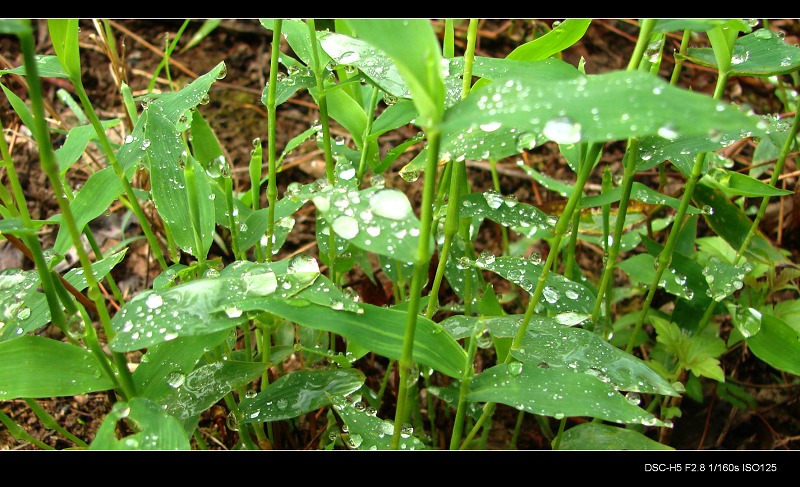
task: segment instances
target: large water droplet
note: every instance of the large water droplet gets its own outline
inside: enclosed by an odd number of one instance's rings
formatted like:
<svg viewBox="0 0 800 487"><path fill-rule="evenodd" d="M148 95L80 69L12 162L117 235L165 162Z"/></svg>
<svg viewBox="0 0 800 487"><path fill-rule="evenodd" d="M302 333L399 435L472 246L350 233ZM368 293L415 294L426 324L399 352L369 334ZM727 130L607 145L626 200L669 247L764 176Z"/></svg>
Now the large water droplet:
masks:
<svg viewBox="0 0 800 487"><path fill-rule="evenodd" d="M358 221L353 217L346 215L337 216L332 223L332 228L337 235L347 240L354 238L358 234L359 230Z"/></svg>
<svg viewBox="0 0 800 487"><path fill-rule="evenodd" d="M544 126L543 133L547 138L559 144L571 144L581 141L581 124L575 122L567 116L556 118L548 121Z"/></svg>
<svg viewBox="0 0 800 487"><path fill-rule="evenodd" d="M394 189L388 188L374 192L369 199L369 206L374 215L378 215L387 218L397 220L402 220L408 217L412 213L412 209L407 197L401 191Z"/></svg>

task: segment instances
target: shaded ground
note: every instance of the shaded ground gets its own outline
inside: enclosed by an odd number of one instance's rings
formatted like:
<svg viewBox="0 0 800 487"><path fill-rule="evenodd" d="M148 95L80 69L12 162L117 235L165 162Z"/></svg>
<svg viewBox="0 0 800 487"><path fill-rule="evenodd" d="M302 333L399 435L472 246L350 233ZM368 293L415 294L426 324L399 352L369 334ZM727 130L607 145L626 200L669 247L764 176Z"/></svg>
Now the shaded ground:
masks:
<svg viewBox="0 0 800 487"><path fill-rule="evenodd" d="M247 166L254 137L267 138L266 111L260 100L268 71L270 34L255 20L227 20L195 47L173 55L169 65L172 81L182 86L225 60L228 75L211 89L210 103L200 108L217 135L241 185L247 185ZM724 369L730 372L732 381L757 400L754 408L738 409L718 396L712 385L708 383L703 404L685 398L669 444L678 449L797 449L800 444L800 388L798 384L780 385L791 381L740 348L724 356ZM122 60L120 72L136 96L144 92L161 58L166 36L172 39L182 24L180 20L121 20L112 22ZM585 37L564 54L564 60L576 65L585 58L587 74L625 68L638 31L633 20L594 20ZM57 206L26 134L16 131L17 123L5 97L0 97L0 114L5 130L12 132L12 153L18 162L33 219L39 219L57 213ZM83 78L90 98L106 118L123 116L109 58L102 52L94 25L86 20L82 25ZM79 437L89 441L112 404L104 393L68 398L55 398L38 401L60 424ZM515 47L541 33L541 28L553 21L489 20L482 24L477 55L503 57ZM144 245L134 244L113 275L128 298L148 286L157 271ZM502 192L546 208L554 208L559 198L538 186L509 160L498 162ZM307 129L318 116L314 103L303 94L282 105L278 111L277 147L279 152L293 136ZM284 170L278 175L279 195L291 181L311 182L324 171L323 155L310 143L295 150L284 162ZM728 101L751 104L758 113L777 113L781 106L774 95L774 86L763 80L733 79L728 86ZM2 410L35 437L58 449L74 446L40 424L23 400L1 403ZM769 239L797 253L792 207L775 204L762 228ZM279 449L317 448L325 419L311 416L300 431L289 432L283 425L276 425ZM296 215L297 222L279 259L300 251L315 254L314 216L308 207ZM200 421L205 440L215 448L228 449L235 443L235 432L226 428L224 407L215 405ZM530 415L525 415L516 444L519 449L549 449L546 427L557 429L556 423L541 425ZM554 178L567 180L573 176L556 154L545 147L533 154L526 154L527 162ZM518 411L499 405L489 443L503 449L513 433ZM716 80L713 71L687 64L679 84L709 94ZM114 246L124 208L111 208L108 216L97 221L96 232L104 249ZM468 165L473 192L488 189L493 186L487 163L474 162ZM420 189L398 177L397 172L420 148L415 146L390 169L387 184L405 189L412 198ZM0 37L1 68L22 64L14 38ZM19 252L7 245L0 249L0 267L33 267ZM382 289L362 287L364 280L353 274L351 283L365 299L378 303L392 299ZM476 244L483 249L496 249L502 241L497 228L486 224ZM387 364L363 359L359 366L367 375L369 384L379 384ZM789 43L797 44L798 21L773 21L772 28L786 32ZM30 444L17 441L0 426L0 449L34 449ZM408 127L395 136L388 135L381 141L389 148L416 133L417 127ZM673 65L671 54L681 40L673 37L662 65L662 77L669 78ZM53 107L62 107L55 92L67 85L50 79L44 87ZM618 166L624 147L611 144L604 153L604 160ZM602 254L588 247L582 256L586 269L596 268ZM753 148L744 144L729 156L747 166ZM61 121L68 128L75 120L63 107L52 110L53 122ZM3 77L2 82L24 98L25 89L18 77ZM91 173L77 164L70 176L77 185ZM200 26L200 21L191 23L182 37L187 40ZM39 53L53 53L40 35ZM53 242L54 235L42 234L45 249ZM167 89L163 70L155 86ZM639 173L639 178L657 178L656 174ZM224 256L224 251L215 247L212 251Z"/></svg>

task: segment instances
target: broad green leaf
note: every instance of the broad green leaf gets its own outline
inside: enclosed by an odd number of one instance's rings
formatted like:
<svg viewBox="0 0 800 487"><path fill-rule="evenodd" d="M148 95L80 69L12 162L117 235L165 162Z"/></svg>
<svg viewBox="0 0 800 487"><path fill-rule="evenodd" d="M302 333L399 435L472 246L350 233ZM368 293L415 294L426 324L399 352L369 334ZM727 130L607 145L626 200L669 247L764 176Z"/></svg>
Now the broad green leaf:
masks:
<svg viewBox="0 0 800 487"><path fill-rule="evenodd" d="M441 48L432 24L429 19L353 19L345 21L357 37L369 43L392 59L409 89L418 112L417 124L425 128L440 124L444 110L445 90L443 81Z"/></svg>
<svg viewBox="0 0 800 487"><path fill-rule="evenodd" d="M525 364L520 367L510 364L500 364L485 370L472 378L466 398L471 401L503 403L529 413L553 417L557 419L568 417L593 417L617 423L632 424L641 424L647 426L666 426L663 422L638 406L637 400L627 398L611 386L592 376L572 372L568 369L542 368L532 364Z"/></svg>
<svg viewBox="0 0 800 487"><path fill-rule="evenodd" d="M767 28L761 28L736 40L733 51L731 76L755 76L766 77L791 73L800 70L800 47L788 44L781 36ZM717 64L712 48L688 48L685 59L700 65L716 68Z"/></svg>
<svg viewBox="0 0 800 487"><path fill-rule="evenodd" d="M719 382L724 382L725 378L718 358L726 351L725 342L716 335L712 335L713 331L707 328L708 332L704 334L690 335L686 330L682 329L675 323L651 314L649 318L657 334L657 342L665 347L668 352L678 357L680 367L692 372L694 375L708 377Z"/></svg>
<svg viewBox="0 0 800 487"><path fill-rule="evenodd" d="M717 168L705 175L702 179L703 182L710 186L720 190L729 196L763 197L784 196L793 194L793 191L780 189L747 175L721 168Z"/></svg>
<svg viewBox="0 0 800 487"><path fill-rule="evenodd" d="M160 402L165 411L178 419L188 433L194 430L197 424L197 420L201 413L222 399L224 395L241 386L257 378L266 371L269 364L262 362L245 362L224 361L210 363L199 367L186 374L179 372L174 373L167 378L168 383L173 389L169 394L161 398Z"/></svg>
<svg viewBox="0 0 800 487"><path fill-rule="evenodd" d="M358 191L348 188L350 180L354 180L356 171L347 161L341 161L337 166L338 183L329 190L313 197L313 202L336 236L364 250L406 262L416 261L420 229L418 221L407 195L398 189L388 188L377 189L372 187Z"/></svg>
<svg viewBox="0 0 800 487"><path fill-rule="evenodd" d="M611 345L595 333L575 326L588 320L590 315L577 313L564 313L551 317L535 316L530 323L519 349L511 349L511 355L526 367L545 367L589 375L619 390L676 396L676 392L669 382L662 377L644 361ZM488 329L493 337L516 337L522 318L521 314L500 317L484 318L457 316L446 319L441 324L448 332L462 334L466 329L470 336L473 329ZM463 336L453 335L457 339Z"/></svg>
<svg viewBox="0 0 800 487"><path fill-rule="evenodd" d="M342 421L347 428L347 432L341 432L341 439L347 447L353 450L390 450L394 432L394 422L377 417L374 410L371 410L360 401L350 402L343 397L332 397L334 412ZM400 450L426 450L425 444L413 435L413 429L409 423L407 428L401 432L399 446Z"/></svg>
<svg viewBox="0 0 800 487"><path fill-rule="evenodd" d="M114 382L105 374L96 356L89 351L74 345L38 336L25 336L0 343L0 400L10 400L20 398L36 398L60 396L69 396L113 389Z"/></svg>
<svg viewBox="0 0 800 487"><path fill-rule="evenodd" d="M285 374L268 385L253 398L245 398L238 407L242 415L241 423L278 421L296 417L331 404L331 396L346 396L356 391L364 384L365 378L363 373L356 369L337 369L333 370L299 370Z"/></svg>
<svg viewBox="0 0 800 487"><path fill-rule="evenodd" d="M670 32L688 30L695 32L705 32L719 25L723 24L728 21L724 19L657 19L653 29L657 32Z"/></svg>
<svg viewBox="0 0 800 487"><path fill-rule="evenodd" d="M384 91L398 98L411 98L411 93L398 68L387 55L364 40L337 33L328 32L318 36L321 46L330 57L339 65L355 66L380 87Z"/></svg>
<svg viewBox="0 0 800 487"><path fill-rule="evenodd" d="M403 126L411 122L417 114L412 101L399 99L384 110L373 122L371 136L376 137L387 132Z"/></svg>
<svg viewBox="0 0 800 487"><path fill-rule="evenodd" d="M69 76L64 69L57 56L51 55L35 55L36 62L37 74L43 78L68 78ZM27 75L24 64L20 66L12 69L0 70L0 75L7 74L15 74L23 76Z"/></svg>
<svg viewBox="0 0 800 487"><path fill-rule="evenodd" d="M33 235L37 233L38 229L47 224L57 223L56 220L31 220L31 227L26 226L19 218L11 217L13 218L5 217L0 220L0 233L11 234L16 236Z"/></svg>
<svg viewBox="0 0 800 487"><path fill-rule="evenodd" d="M556 313L572 312L592 313L595 297L593 292L582 284L570 280L561 275L554 273L549 273L546 278L546 282L540 302L545 308ZM517 285L530 294L534 291L543 267L543 263L537 263L530 259L504 256L496 257L490 253L483 253L474 261L467 259L463 260L461 264L493 272Z"/></svg>
<svg viewBox="0 0 800 487"><path fill-rule="evenodd" d="M511 77L495 80L484 87L471 91L468 97L448 110L442 128L445 134L470 133L483 133L487 136L500 130L517 137L527 134L538 143L548 140L567 145L579 142L597 142L658 135L666 139L674 139L683 136L757 130L759 118L742 113L737 106L717 101L707 96L672 86L655 76L639 72L614 71L565 81L530 80L522 77ZM509 137L506 143L514 147L517 139Z"/></svg>
<svg viewBox="0 0 800 487"><path fill-rule="evenodd" d="M79 159L86 149L90 141L97 139L97 133L92 125L80 125L70 129L62 145L54 151L58 162L59 171L62 175ZM117 126L120 122L119 118L101 122L101 125L106 129Z"/></svg>
<svg viewBox="0 0 800 487"><path fill-rule="evenodd" d="M158 405L144 398L136 397L127 402L116 402L105 418L90 447L91 450L190 450L191 446L187 435L180 423L172 416L167 413ZM136 426L130 428L138 432L122 438L117 437L117 422L125 420Z"/></svg>
<svg viewBox="0 0 800 487"><path fill-rule="evenodd" d="M746 339L749 348L757 357L776 369L796 375L800 375L800 333L782 319L770 313L763 313L761 317L761 328L758 333Z"/></svg>
<svg viewBox="0 0 800 487"><path fill-rule="evenodd" d="M195 111L191 113L191 125L190 125L192 153L197 160L204 168L208 168L213 161L219 158L224 158L223 150L215 133L208 123L199 111Z"/></svg>
<svg viewBox="0 0 800 487"><path fill-rule="evenodd" d="M549 215L541 210L529 204L518 201L514 195L503 195L492 189L481 193L475 192L462 197L459 212L460 217L487 218L497 223L527 236L532 236L540 231L553 229L557 222L557 218Z"/></svg>
<svg viewBox="0 0 800 487"><path fill-rule="evenodd" d="M796 299L791 299L789 300L785 300L775 303L770 314L782 320L794 329L800 335L800 300Z"/></svg>
<svg viewBox="0 0 800 487"><path fill-rule="evenodd" d="M559 443L559 450L674 450L673 448L653 440L635 430L595 423L585 423L571 427L562 434Z"/></svg>
<svg viewBox="0 0 800 487"><path fill-rule="evenodd" d="M714 232L719 236L723 238L735 249L739 249L744 242L744 238L752 225L752 221L744 214L740 208L730 201L724 193L701 182L696 185L693 197L696 206L702 207L706 205L713 211L704 213L704 218ZM767 240L760 231L756 230L744 254L756 261L767 263L771 265L787 262L786 257Z"/></svg>
<svg viewBox="0 0 800 487"><path fill-rule="evenodd" d="M187 373L194 369L198 361L204 354L222 343L229 334L226 329L219 332L196 336L179 337L172 341L159 343L149 348L146 353L144 358L134 371L133 378L139 395L156 402L160 402L164 397L174 391L175 385L185 380Z"/></svg>
<svg viewBox="0 0 800 487"><path fill-rule="evenodd" d="M287 300L269 297L242 303L242 310L259 310L268 312L312 329L333 332L348 340L352 340L377 354L398 360L401 355L407 317L407 312L357 302L357 307L352 311L345 307L346 303L337 301L337 297L326 296L322 298L312 290L306 290ZM416 363L423 364L454 378L460 377L466 360L466 354L462 347L439 327L436 323L423 317L418 317L417 322L413 358ZM315 301L325 300L325 304L320 304Z"/></svg>
<svg viewBox="0 0 800 487"><path fill-rule="evenodd" d="M282 73L277 76L277 83L275 97L275 104L277 106L285 102L289 99L298 91L302 89L308 89L316 85L316 80L307 69L302 70L294 64L289 64L291 72L294 74L286 75ZM267 82L262 93L261 101L263 105L268 105L269 88L270 84ZM291 58L282 56L281 60L285 63Z"/></svg>
<svg viewBox="0 0 800 487"><path fill-rule="evenodd" d="M283 269L266 264L258 264L242 261L230 265L217 277L207 277L181 284L162 290L148 290L140 293L126 303L112 319L112 327L116 333L109 346L113 351L132 351L183 336L195 336L232 328L244 320L242 308L250 300L272 294L285 299L311 284L319 275L319 266L313 258L300 254L282 263Z"/></svg>

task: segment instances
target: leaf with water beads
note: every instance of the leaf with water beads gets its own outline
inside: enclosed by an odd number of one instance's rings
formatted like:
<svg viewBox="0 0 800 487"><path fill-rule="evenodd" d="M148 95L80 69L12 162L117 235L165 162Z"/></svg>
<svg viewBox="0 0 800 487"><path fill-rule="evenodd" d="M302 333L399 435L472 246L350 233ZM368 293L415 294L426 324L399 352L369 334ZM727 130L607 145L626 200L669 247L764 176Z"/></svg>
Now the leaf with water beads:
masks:
<svg viewBox="0 0 800 487"><path fill-rule="evenodd" d="M800 375L800 331L782 319L770 313L764 312L761 317L761 327L758 333L748 338L747 343L750 350L760 359L777 369L796 375Z"/></svg>
<svg viewBox="0 0 800 487"><path fill-rule="evenodd" d="M737 265L733 265L726 262L715 256L711 256L702 271L702 273L708 285L707 295L717 302L721 301L743 287L744 279L747 273L752 270L752 264L745 261Z"/></svg>
<svg viewBox="0 0 800 487"><path fill-rule="evenodd" d="M520 202L512 195L503 195L493 190L489 190L482 193L472 193L462 197L459 212L461 217L487 218L505 227L512 228L526 236L531 236L542 230L554 228L557 222L557 218L551 216L539 209L529 204Z"/></svg>
<svg viewBox="0 0 800 487"><path fill-rule="evenodd" d="M741 113L737 107L716 101L710 97L675 87L648 73L624 71L615 71L566 81L533 81L520 77L500 78L481 88L471 91L468 97L448 110L442 129L444 133L462 133L481 124L491 123L514 128L520 133L529 132L560 144L617 140L655 135L671 139L680 136L707 134L713 130L722 131L756 130L758 118Z"/></svg>
<svg viewBox="0 0 800 487"><path fill-rule="evenodd" d="M331 397L334 413L342 420L341 437L347 448L354 450L390 450L394 432L394 425L392 421L378 418L374 409L367 406L359 400L352 402L340 395ZM398 447L402 450L426 450L425 444L413 435L413 429L410 424L403 426Z"/></svg>
<svg viewBox="0 0 800 487"><path fill-rule="evenodd" d="M656 272L657 263L653 255L645 254L637 254L618 263L617 267L624 271L634 282L649 285L652 283ZM687 285L687 278L685 273L678 270L677 266L665 270L658 285L671 294L691 300L696 296L694 288ZM696 288L705 288L705 286L700 285Z"/></svg>
<svg viewBox="0 0 800 487"><path fill-rule="evenodd" d="M125 304L112 320L112 326L117 333L110 343L110 349L117 351L132 351L183 336L195 336L231 328L245 319L241 306L249 300L275 294L282 299L290 297L309 285L319 276L319 266L313 258L300 254L287 261L283 261L274 268L269 264L256 264L251 262L239 261L226 267L218 277L207 277L158 291L151 290L140 293Z"/></svg>
<svg viewBox="0 0 800 487"><path fill-rule="evenodd" d="M737 39L733 47L732 63L730 76L749 76L766 77L792 73L800 69L800 47L788 44L783 36L766 28L761 28ZM684 59L700 65L714 68L718 67L712 48L689 48Z"/></svg>
<svg viewBox="0 0 800 487"><path fill-rule="evenodd" d="M34 335L20 337L14 340L0 342L0 400L5 401L20 398L39 398L61 396L71 396L110 389L114 387L114 383L104 372L96 356L86 349L70 344Z"/></svg>
<svg viewBox="0 0 800 487"><path fill-rule="evenodd" d="M545 368L530 364L524 364L520 367L509 364L501 364L485 370L471 379L467 399L471 401L503 403L529 413L550 416L560 420L566 417L591 417L624 424L639 424L647 426L666 426L666 424L638 406L638 401L632 401L608 384L586 374L577 374L567 369Z"/></svg>
<svg viewBox="0 0 800 487"><path fill-rule="evenodd" d="M196 428L198 419L201 413L207 410L229 392L255 379L265 372L269 364L262 362L245 362L224 361L210 363L198 367L187 374L176 371L166 377L171 390L165 397L160 398L160 402L168 413L176 417L184 427L188 434Z"/></svg>
<svg viewBox="0 0 800 487"><path fill-rule="evenodd" d="M533 316L519 349L511 349L510 354L526 366L543 366L589 375L619 390L674 396L678 395L670 383L655 371L644 361L611 345L595 333L575 326L589 320L589 315L577 313L563 313L551 317ZM521 314L501 317L485 318L455 316L445 320L440 324L452 334L474 329L478 326L485 328L495 338L516 337L522 318Z"/></svg>
<svg viewBox="0 0 800 487"><path fill-rule="evenodd" d="M415 262L420 232L419 221L414 213L408 198L402 191L392 188L375 189L369 188L358 191L335 186L327 194L313 197L313 201L335 235L364 250L396 259L402 262ZM434 247L431 241L429 249Z"/></svg>
<svg viewBox="0 0 800 487"><path fill-rule="evenodd" d="M44 78L69 78L69 75L61 64L57 56L53 55L36 55L34 58L36 62L37 75ZM12 69L6 69L0 70L0 77L4 74L16 74L22 76L27 76L25 66L24 64Z"/></svg>
<svg viewBox="0 0 800 487"><path fill-rule="evenodd" d="M111 410L105 418L90 446L90 450L190 450L191 446L189 442L187 433L177 420L156 404L144 398L136 397L126 402L122 401L115 403ZM118 424L122 419L132 423L136 432L123 438L118 438L117 432Z"/></svg>
<svg viewBox="0 0 800 487"><path fill-rule="evenodd" d="M561 275L553 273L549 273L546 278L546 284L543 290L540 304L550 311L561 313L572 311L586 313L592 313L595 297L593 292L582 284L572 281ZM490 253L483 253L474 261L465 261L464 264L481 269L491 271L519 286L529 294L533 293L543 268L542 263L536 263L530 259L504 256L496 257Z"/></svg>
<svg viewBox="0 0 800 487"><path fill-rule="evenodd" d="M253 398L246 398L239 404L239 410L242 415L241 423L276 421L293 418L331 404L331 396L344 396L353 393L364 385L365 375L357 369L335 369L333 370L299 370L285 374L267 386Z"/></svg>
<svg viewBox="0 0 800 487"><path fill-rule="evenodd" d="M753 198L760 197L777 197L791 195L793 191L778 188L750 176L718 167L704 176L702 180L707 184L720 190L730 196L744 196Z"/></svg>
<svg viewBox="0 0 800 487"><path fill-rule="evenodd" d="M674 450L674 448L651 439L640 432L630 429L590 422L577 425L564 431L558 443L558 450L652 450Z"/></svg>

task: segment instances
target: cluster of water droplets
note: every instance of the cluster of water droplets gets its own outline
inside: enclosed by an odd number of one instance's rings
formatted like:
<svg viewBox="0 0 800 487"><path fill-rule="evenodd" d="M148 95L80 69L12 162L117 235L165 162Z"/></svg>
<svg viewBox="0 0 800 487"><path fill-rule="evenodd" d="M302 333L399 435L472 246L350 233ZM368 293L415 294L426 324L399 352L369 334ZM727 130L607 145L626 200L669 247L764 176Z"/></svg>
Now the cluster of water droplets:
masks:
<svg viewBox="0 0 800 487"><path fill-rule="evenodd" d="M26 271L16 268L0 270L0 307L2 311L0 318L0 336L11 332L5 329L6 325L16 324L27 319L31 316L31 310L25 302L28 297L35 289L39 283L38 273L34 271ZM18 336L25 332L21 326L17 326L13 333Z"/></svg>
<svg viewBox="0 0 800 487"><path fill-rule="evenodd" d="M724 299L743 287L745 276L753 269L753 265L747 261L743 261L735 266L724 261L716 256L711 256L704 267L702 273L705 278L708 288L705 293L716 302L720 302Z"/></svg>

